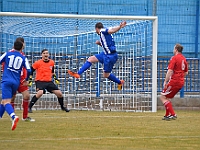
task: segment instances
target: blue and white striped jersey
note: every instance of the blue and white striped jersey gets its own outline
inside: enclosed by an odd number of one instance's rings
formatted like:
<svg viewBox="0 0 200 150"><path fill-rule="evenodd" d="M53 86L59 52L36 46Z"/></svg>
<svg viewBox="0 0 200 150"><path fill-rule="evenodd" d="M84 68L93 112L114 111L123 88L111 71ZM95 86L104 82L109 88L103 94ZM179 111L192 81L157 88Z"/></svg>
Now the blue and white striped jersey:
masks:
<svg viewBox="0 0 200 150"><path fill-rule="evenodd" d="M102 46L104 50L104 53L107 54L115 53L116 51L115 43L113 38L112 34L110 34L108 33L108 29L106 28L102 28L100 31L100 41Z"/></svg>

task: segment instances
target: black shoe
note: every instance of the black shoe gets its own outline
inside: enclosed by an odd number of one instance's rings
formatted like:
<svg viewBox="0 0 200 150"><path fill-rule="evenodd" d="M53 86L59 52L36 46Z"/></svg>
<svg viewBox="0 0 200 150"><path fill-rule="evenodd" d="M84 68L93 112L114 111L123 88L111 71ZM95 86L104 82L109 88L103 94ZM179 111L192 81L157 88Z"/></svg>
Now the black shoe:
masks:
<svg viewBox="0 0 200 150"><path fill-rule="evenodd" d="M170 119L175 120L177 119L177 115L173 115L173 117L171 114Z"/></svg>
<svg viewBox="0 0 200 150"><path fill-rule="evenodd" d="M64 107L60 108L64 111L69 112L71 111Z"/></svg>
<svg viewBox="0 0 200 150"><path fill-rule="evenodd" d="M31 108L28 108L28 113L33 113Z"/></svg>
<svg viewBox="0 0 200 150"><path fill-rule="evenodd" d="M165 116L161 119L164 120L168 121L172 120L176 120L177 118L177 116L175 115L171 116L173 115L168 115L170 116Z"/></svg>

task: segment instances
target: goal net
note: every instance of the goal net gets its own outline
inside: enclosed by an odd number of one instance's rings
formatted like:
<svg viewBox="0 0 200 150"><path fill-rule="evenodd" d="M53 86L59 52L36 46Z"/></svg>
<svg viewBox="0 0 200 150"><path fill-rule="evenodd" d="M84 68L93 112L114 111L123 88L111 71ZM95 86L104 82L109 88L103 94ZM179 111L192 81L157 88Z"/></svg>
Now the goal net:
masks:
<svg viewBox="0 0 200 150"><path fill-rule="evenodd" d="M12 49L14 41L18 37L24 37L26 45L24 51L31 64L35 61L41 58L41 50L45 48L49 50L50 56L55 62L56 74L60 80L59 89L63 92L65 105L70 109L85 110L98 110L121 111L150 111L155 112L157 109L157 27L157 17L146 16L142 17L138 16L109 16L87 15L47 14L25 13L18 13L0 12L1 27L0 36L0 43L1 53ZM90 56L101 52L102 48L96 45L95 41L100 39L95 32L94 27L97 22L101 22L108 28L119 25L122 20L127 20L127 26L123 28L113 35L117 49L119 58L112 71L119 79L123 79L125 83L121 91L117 90L117 85L113 82L103 78L103 66L99 63L94 64L86 71L82 74L80 79L76 79L69 76L67 72L68 69L77 71ZM32 109L60 109L57 99L52 93L45 93ZM17 94L15 102L17 108L21 109L21 102L22 98L21 94ZM30 89L31 97L36 93L35 84Z"/></svg>

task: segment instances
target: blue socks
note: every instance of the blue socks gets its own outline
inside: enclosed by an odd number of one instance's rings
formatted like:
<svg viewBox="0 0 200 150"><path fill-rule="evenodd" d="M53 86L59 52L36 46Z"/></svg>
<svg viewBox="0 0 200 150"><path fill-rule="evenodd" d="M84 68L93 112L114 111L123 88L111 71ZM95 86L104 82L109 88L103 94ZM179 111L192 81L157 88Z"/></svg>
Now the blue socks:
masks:
<svg viewBox="0 0 200 150"><path fill-rule="evenodd" d="M87 61L86 61L84 65L82 66L78 72L79 76L80 75L92 65L92 63Z"/></svg>
<svg viewBox="0 0 200 150"><path fill-rule="evenodd" d="M110 80L116 83L121 84L121 82L118 78L117 79L115 75L110 73L109 77L107 78Z"/></svg>
<svg viewBox="0 0 200 150"><path fill-rule="evenodd" d="M15 117L14 109L13 108L11 104L9 103L8 102L5 106L5 109L6 111L13 120Z"/></svg>
<svg viewBox="0 0 200 150"><path fill-rule="evenodd" d="M5 108L3 104L0 104L0 118L2 118L5 111Z"/></svg>

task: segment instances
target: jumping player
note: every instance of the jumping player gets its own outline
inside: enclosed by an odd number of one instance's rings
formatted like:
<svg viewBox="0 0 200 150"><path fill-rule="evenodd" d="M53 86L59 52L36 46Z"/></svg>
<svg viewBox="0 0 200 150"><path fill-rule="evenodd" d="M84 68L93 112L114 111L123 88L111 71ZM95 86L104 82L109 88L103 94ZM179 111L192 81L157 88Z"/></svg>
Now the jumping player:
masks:
<svg viewBox="0 0 200 150"><path fill-rule="evenodd" d="M22 68L25 67L30 74L31 70L30 66L26 57L22 55L20 51L22 51L23 47L23 43L19 41L15 41L14 44L14 51L9 52L5 52L0 58L0 63L3 63L4 61L4 68L1 85L2 85L2 101L0 107L0 117L2 117L5 111L7 112L12 119L12 124L11 128L13 131L16 127L19 120L19 117L15 115L14 110L10 103L11 101L12 96L15 94L18 88L20 83L20 79ZM25 85L28 84L25 80L24 83Z"/></svg>
<svg viewBox="0 0 200 150"><path fill-rule="evenodd" d="M114 65L117 61L118 59L118 55L116 51L116 48L114 40L112 34L118 31L122 28L126 26L126 22L125 21L121 22L119 26L111 28L104 28L103 24L100 22L96 23L95 27L96 33L100 36L100 40L98 40L97 39L96 44L102 47L104 51L99 54L94 55L88 58L88 59L85 63L76 74L74 71L68 70L69 75L70 75L76 78L80 78L80 75L89 68L92 64L93 63L99 62L103 64L104 66L104 68L103 77L107 78L112 81L118 84L118 90L121 90L124 83L124 80L119 80L115 75L111 73Z"/></svg>
<svg viewBox="0 0 200 150"><path fill-rule="evenodd" d="M23 98L22 104L23 110L23 114L21 115L23 115L22 119L23 121L32 122L36 120L30 117L28 117L28 107L30 96L28 85L24 85L23 83L25 80L27 76L27 72L25 68L23 68L22 71L20 80L20 84L18 90L17 89L18 93L21 93ZM25 47L25 43L24 38L20 37L19 37L15 40L18 41L19 41L23 43L23 50ZM14 103L16 95L16 94L12 97L11 102L11 104L13 107L14 110ZM24 54L21 50L21 54L24 55Z"/></svg>
<svg viewBox="0 0 200 150"><path fill-rule="evenodd" d="M184 85L184 78L188 73L188 64L185 57L182 55L183 47L182 45L178 44L176 44L173 51L174 55L171 59L168 66L168 69L163 86L165 86L164 87L161 94L160 99L165 107L166 111L165 115L163 119L164 120L173 120L177 119L177 115L176 115L172 106L171 100L180 90Z"/></svg>
<svg viewBox="0 0 200 150"><path fill-rule="evenodd" d="M57 97L62 110L68 112L70 111L68 109L64 107L63 97L62 93L58 88L53 82L52 79L52 75L57 84L59 81L54 73L54 61L50 59L49 58L49 53L47 49L43 49L42 52L42 59L39 60L32 64L32 71L31 75L33 75L33 72L36 71L35 83L36 85L37 94L33 96L30 103L29 104L29 113L32 113L32 107L43 94L44 92L44 90L46 90L51 93L54 93ZM32 81L32 76L30 76L30 81Z"/></svg>

